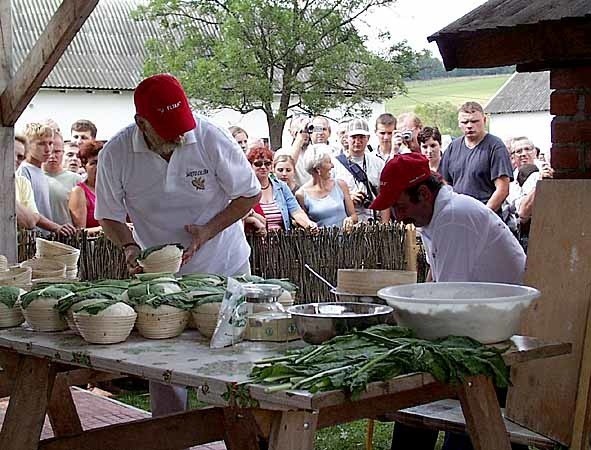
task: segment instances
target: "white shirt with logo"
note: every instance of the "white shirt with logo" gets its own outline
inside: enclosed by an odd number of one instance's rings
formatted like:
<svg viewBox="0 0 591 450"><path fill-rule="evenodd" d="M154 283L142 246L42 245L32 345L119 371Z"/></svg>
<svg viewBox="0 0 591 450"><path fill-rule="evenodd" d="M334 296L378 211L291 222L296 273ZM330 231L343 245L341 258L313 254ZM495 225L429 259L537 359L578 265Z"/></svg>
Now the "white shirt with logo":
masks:
<svg viewBox="0 0 591 450"><path fill-rule="evenodd" d="M142 248L167 243L180 243L186 248L191 242L191 235L184 230L184 226L190 224L204 225L228 206L230 201L239 197L251 197L260 193L260 185L242 150L227 131L213 124L203 117L196 116L196 128L186 133L184 144L175 150L169 162L147 148L142 132L133 124L121 131L107 143L99 155L96 191L97 197L95 215L96 219L109 219L124 223L128 214L134 225L134 237ZM246 240L241 221L237 221L202 246L188 263L181 268L181 273L206 272L233 275L248 262L250 248Z"/></svg>
<svg viewBox="0 0 591 450"><path fill-rule="evenodd" d="M450 186L442 186L435 200L433 215L429 224L420 230L434 281L445 282L451 281L472 282L494 282L514 284L521 284L525 267L525 254L517 240L496 213L477 200L466 195L455 193Z"/></svg>

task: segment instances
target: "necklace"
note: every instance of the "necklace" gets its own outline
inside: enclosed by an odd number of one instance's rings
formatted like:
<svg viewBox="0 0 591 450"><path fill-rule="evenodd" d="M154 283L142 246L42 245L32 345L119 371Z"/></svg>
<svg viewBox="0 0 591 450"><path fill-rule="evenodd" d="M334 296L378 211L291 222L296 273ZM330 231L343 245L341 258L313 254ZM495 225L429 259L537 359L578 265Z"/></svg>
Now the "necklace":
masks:
<svg viewBox="0 0 591 450"><path fill-rule="evenodd" d="M263 190L265 190L269 188L270 187L270 183L268 184L266 185L268 186L262 187L260 188Z"/></svg>

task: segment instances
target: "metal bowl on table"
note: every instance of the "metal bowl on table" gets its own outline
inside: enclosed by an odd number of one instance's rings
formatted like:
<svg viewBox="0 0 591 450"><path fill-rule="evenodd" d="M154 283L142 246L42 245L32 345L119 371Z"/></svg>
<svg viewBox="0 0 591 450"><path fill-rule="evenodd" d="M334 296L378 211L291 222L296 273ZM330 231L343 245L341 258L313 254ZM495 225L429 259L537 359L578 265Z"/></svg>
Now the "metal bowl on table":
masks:
<svg viewBox="0 0 591 450"><path fill-rule="evenodd" d="M393 310L390 306L366 303L338 302L329 302L325 303L314 303L297 305L288 308L288 312L292 315L301 338L308 343L319 344L336 336L367 328L374 325L385 323L391 315Z"/></svg>

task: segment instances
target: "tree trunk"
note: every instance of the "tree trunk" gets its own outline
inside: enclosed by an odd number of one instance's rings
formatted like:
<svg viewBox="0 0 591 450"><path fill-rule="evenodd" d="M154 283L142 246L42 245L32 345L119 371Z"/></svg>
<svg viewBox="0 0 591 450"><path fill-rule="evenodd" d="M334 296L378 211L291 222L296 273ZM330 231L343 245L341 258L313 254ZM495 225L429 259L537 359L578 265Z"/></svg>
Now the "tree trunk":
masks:
<svg viewBox="0 0 591 450"><path fill-rule="evenodd" d="M270 137L270 146L273 151L279 149L282 145L282 136L285 123L285 119L280 119L268 115L267 118L268 125Z"/></svg>

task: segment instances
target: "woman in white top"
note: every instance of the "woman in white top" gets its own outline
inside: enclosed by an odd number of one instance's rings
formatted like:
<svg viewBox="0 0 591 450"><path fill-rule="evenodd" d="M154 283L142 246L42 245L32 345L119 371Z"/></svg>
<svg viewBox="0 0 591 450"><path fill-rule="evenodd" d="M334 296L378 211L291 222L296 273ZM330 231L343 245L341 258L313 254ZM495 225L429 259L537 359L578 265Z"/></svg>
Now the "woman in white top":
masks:
<svg viewBox="0 0 591 450"><path fill-rule="evenodd" d="M332 226L343 227L348 230L359 220L346 183L341 180L335 180L332 176L333 163L331 157L330 148L325 144L314 144L308 148L304 156L306 171L311 174L312 179L303 185L296 193L296 198L309 217L320 226L328 227Z"/></svg>

